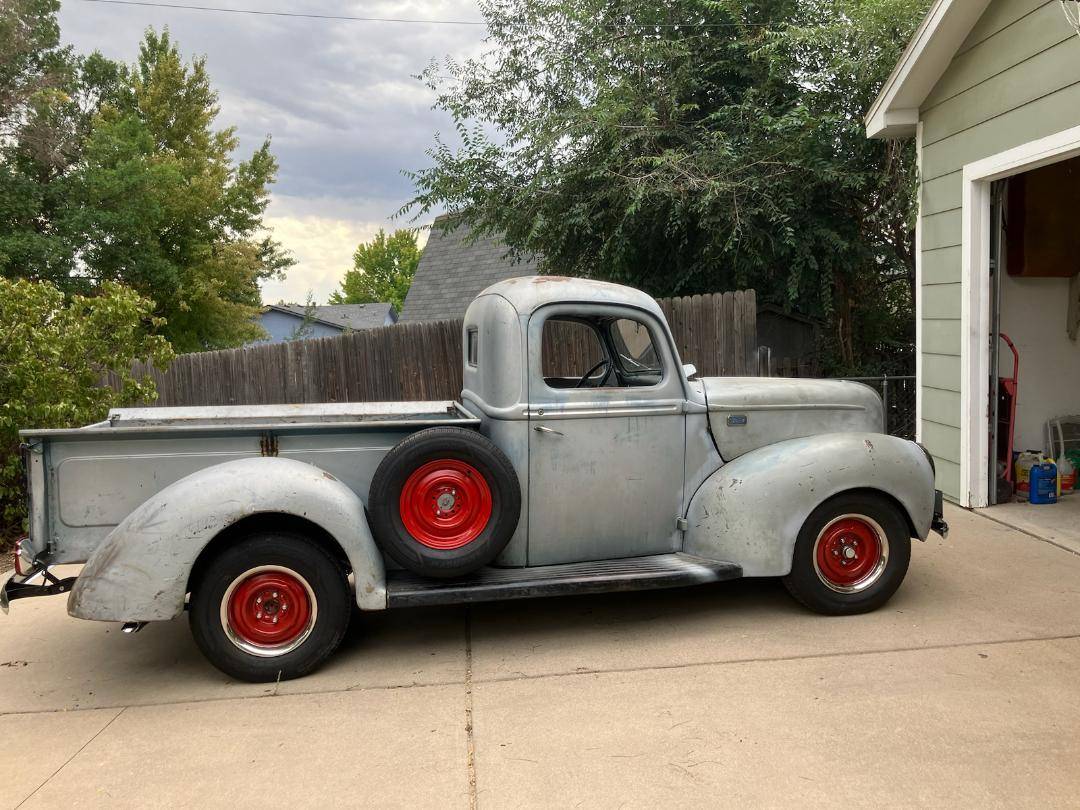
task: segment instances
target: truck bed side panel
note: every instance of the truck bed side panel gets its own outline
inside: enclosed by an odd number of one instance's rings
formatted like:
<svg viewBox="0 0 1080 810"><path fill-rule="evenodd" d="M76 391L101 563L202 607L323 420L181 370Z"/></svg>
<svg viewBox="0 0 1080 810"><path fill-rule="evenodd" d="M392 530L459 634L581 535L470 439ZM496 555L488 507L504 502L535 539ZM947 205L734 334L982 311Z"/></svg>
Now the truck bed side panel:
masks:
<svg viewBox="0 0 1080 810"><path fill-rule="evenodd" d="M113 621L147 621L172 619L182 613L192 569L201 552L222 530L253 514L291 514L314 523L334 538L348 558L355 577L357 605L365 609L385 608L385 574L382 559L369 531L363 505L355 493L329 473L310 465L283 458L248 458L204 469L161 490L127 516L91 555L70 596L68 612L79 618Z"/></svg>
<svg viewBox="0 0 1080 810"><path fill-rule="evenodd" d="M173 433L93 441L51 440L46 448L48 473L47 503L54 562L84 562L110 531L149 498L183 478L204 469L239 459L273 456L305 462L332 474L366 503L372 475L385 454L410 432L401 429L351 432L333 430L283 434L271 436L238 428L235 433L208 435Z"/></svg>

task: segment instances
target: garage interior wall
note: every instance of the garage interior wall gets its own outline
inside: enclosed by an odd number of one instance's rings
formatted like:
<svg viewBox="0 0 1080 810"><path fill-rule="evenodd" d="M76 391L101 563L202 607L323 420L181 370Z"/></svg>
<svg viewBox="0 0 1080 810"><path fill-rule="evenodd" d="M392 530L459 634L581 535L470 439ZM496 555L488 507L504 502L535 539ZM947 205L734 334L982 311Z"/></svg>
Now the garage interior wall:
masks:
<svg viewBox="0 0 1080 810"><path fill-rule="evenodd" d="M1069 278L1019 278L1004 274L1002 280L1001 331L1013 340L1020 355L1020 373L1017 402L1017 421L1014 446L1018 450L1043 450L1045 442L1045 423L1050 418L1080 413L1080 342L1069 339L1066 331ZM1011 374L1011 354L1003 344L1001 348L1001 375Z"/></svg>
<svg viewBox="0 0 1080 810"><path fill-rule="evenodd" d="M922 289L921 325L922 409L920 436L937 460L938 485L951 500L960 500L961 308L963 166L1040 138L1080 125L1080 40L1064 20L1058 0L993 0L919 110L922 127L921 252L919 258ZM1054 328L1064 329L1064 314L1050 319Z"/></svg>

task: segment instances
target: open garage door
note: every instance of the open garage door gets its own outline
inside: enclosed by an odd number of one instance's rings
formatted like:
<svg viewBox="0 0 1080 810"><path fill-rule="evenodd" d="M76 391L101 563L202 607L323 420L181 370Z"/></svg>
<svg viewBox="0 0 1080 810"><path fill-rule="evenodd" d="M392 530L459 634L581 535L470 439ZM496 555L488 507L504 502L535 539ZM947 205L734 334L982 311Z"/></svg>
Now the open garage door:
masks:
<svg viewBox="0 0 1080 810"><path fill-rule="evenodd" d="M1066 493L1058 505L1038 506L1028 504L1026 472L1017 469L1018 453L1050 456L1066 474L1080 463L1080 274L1080 158L1072 158L996 181L991 185L989 244L990 272L990 366L988 500L1034 521L1059 522L1079 535L1080 495L1067 495L1069 478L1062 475Z"/></svg>

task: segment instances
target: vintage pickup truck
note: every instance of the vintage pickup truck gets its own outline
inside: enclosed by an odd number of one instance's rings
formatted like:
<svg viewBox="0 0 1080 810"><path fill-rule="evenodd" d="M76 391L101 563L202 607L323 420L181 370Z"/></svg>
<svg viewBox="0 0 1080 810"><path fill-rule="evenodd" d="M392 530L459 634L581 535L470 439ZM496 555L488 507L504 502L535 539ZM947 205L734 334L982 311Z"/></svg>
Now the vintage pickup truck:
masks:
<svg viewBox="0 0 1080 810"><path fill-rule="evenodd" d="M29 536L16 545L16 570L0 592L4 612L14 599L69 592L68 612L75 617L125 623L126 631L187 613L196 642L212 663L234 677L257 681L297 677L311 671L336 650L355 606L361 610L703 584L740 577L782 577L790 592L808 608L827 614L854 614L879 607L898 589L909 565L910 540L946 530L931 457L917 444L882 434L882 402L871 388L852 382L758 378L695 378L695 369L682 364L664 315L653 298L627 287L586 280L531 277L500 282L481 293L469 307L463 325L463 389L460 402L439 402L118 409L103 422L71 430L26 430L23 435L30 499ZM85 562L79 576L59 579L51 567Z"/></svg>

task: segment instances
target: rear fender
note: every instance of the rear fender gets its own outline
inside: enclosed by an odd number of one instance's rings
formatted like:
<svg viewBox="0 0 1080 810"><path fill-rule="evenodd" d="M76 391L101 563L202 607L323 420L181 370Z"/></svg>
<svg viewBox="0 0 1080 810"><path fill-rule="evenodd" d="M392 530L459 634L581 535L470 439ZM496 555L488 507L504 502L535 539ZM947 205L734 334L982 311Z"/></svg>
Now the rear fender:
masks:
<svg viewBox="0 0 1080 810"><path fill-rule="evenodd" d="M355 575L357 606L373 611L386 607L385 574L382 557L371 535L361 500L352 490L324 470L298 461L273 456L231 461L199 471L180 480L151 497L125 518L90 556L69 597L68 613L79 618L112 621L146 621L171 619L183 613L189 577L199 555L218 534L241 519L255 514L280 514L296 516L318 525L340 545Z"/></svg>
<svg viewBox="0 0 1080 810"><path fill-rule="evenodd" d="M934 473L924 452L913 442L882 434L836 433L784 441L754 450L721 467L695 492L688 510L684 551L709 559L728 561L742 566L745 576L783 576L790 572L794 546L800 529L814 509L831 497L852 490L876 490L896 501L905 512L916 537L926 539L934 514Z"/></svg>

